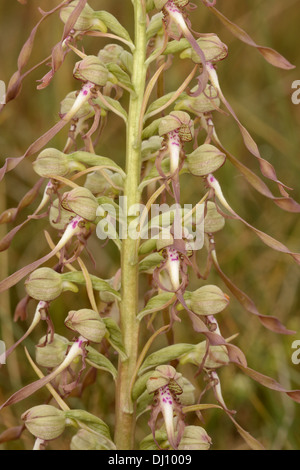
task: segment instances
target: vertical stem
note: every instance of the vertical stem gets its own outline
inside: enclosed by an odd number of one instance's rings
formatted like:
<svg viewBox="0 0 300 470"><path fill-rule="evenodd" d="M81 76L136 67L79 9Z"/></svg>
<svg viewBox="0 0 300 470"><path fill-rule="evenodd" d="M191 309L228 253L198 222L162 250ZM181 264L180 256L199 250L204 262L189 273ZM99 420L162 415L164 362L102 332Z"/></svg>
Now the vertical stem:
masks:
<svg viewBox="0 0 300 470"><path fill-rule="evenodd" d="M6 291L0 294L0 331L2 335L0 333L0 339L5 342L7 349L15 343L11 313L10 292ZM9 377L13 386L19 387L22 382L17 356L14 352L10 357L7 367ZM9 259L7 250L0 253L0 279L5 279L9 274ZM6 209L6 190L5 179L1 182L0 195L0 214ZM7 231L6 223L5 224L0 225L0 240L6 235Z"/></svg>
<svg viewBox="0 0 300 470"><path fill-rule="evenodd" d="M136 316L138 309L138 265L136 245L137 241L128 238L123 240L121 261L122 289L122 297L120 309L122 335L128 359L119 363L117 387L116 414L115 442L118 449L127 450L132 449L134 444L135 416L129 385L137 362L139 329L139 325ZM145 65L146 53L146 13L144 1L140 0L134 0L135 40L135 50L133 56L133 65L132 82L136 94L131 94L128 118L126 150L126 180L124 190L124 195L127 199L127 207L140 203L140 194L138 188L140 182L141 162L141 148L140 121L143 117L141 113L146 81L146 69Z"/></svg>

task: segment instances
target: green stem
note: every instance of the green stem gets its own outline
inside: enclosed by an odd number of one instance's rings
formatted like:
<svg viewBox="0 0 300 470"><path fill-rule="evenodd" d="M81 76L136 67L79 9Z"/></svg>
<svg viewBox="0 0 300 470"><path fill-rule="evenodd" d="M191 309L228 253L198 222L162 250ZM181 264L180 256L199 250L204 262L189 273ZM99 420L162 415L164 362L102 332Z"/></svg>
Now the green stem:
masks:
<svg viewBox="0 0 300 470"><path fill-rule="evenodd" d="M130 387L130 382L136 366L138 350L139 324L136 317L138 310L138 263L136 245L138 241L128 238L123 240L121 262L122 284L122 299L120 305L120 321L124 344L128 357L127 361L119 362L117 385L116 416L115 441L117 449L128 450L132 449L134 444L135 418L134 405L131 398ZM130 97L127 132L126 153L126 177L123 195L127 197L127 208L140 202L140 193L139 189L141 166L141 140L140 123L144 116L141 116L146 83L146 13L144 3L140 0L134 0L135 36L135 50L133 54L133 66L132 81L135 91Z"/></svg>

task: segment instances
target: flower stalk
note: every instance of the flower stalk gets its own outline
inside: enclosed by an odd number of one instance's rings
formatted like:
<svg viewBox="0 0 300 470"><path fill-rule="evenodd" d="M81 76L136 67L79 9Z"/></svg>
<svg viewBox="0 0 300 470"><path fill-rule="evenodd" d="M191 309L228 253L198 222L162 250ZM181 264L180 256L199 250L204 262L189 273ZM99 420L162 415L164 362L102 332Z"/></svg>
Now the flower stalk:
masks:
<svg viewBox="0 0 300 470"><path fill-rule="evenodd" d="M121 262L122 284L122 301L120 307L120 324L123 335L124 344L128 359L124 361L119 360L118 380L117 385L115 441L117 449L131 450L133 445L135 422L134 406L130 392L130 382L136 366L138 351L139 324L136 316L138 312L138 262L136 245L138 241L128 238L123 240L122 247ZM133 0L135 28L135 49L133 55L133 61L132 84L136 93L130 95L130 99L127 128L126 159L126 176L124 188L124 195L127 199L129 207L140 202L140 193L138 188L140 183L141 157L141 146L142 142L140 128L140 123L143 118L141 114L143 107L143 101L146 84L146 13L144 1Z"/></svg>

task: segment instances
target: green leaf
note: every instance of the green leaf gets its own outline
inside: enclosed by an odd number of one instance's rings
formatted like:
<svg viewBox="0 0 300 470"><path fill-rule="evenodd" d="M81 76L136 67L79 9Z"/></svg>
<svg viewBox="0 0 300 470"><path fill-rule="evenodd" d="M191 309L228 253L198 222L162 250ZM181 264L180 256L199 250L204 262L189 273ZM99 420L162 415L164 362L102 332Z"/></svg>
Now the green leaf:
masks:
<svg viewBox="0 0 300 470"><path fill-rule="evenodd" d="M148 139L143 141L142 144L142 159L146 158L148 159L153 156L160 150L162 146L163 138L158 136L153 136Z"/></svg>
<svg viewBox="0 0 300 470"><path fill-rule="evenodd" d="M156 178L161 177L160 176L157 170L156 166L153 166L149 173L142 181L139 187L139 190L142 191L147 185L152 180ZM167 158L162 161L161 166L161 170L166 174L170 173L170 160L171 159ZM189 173L188 167L186 162L185 162L180 172L180 176L181 175Z"/></svg>
<svg viewBox="0 0 300 470"><path fill-rule="evenodd" d="M160 12L152 17L146 31L146 38L148 42L152 37L156 35L161 31L162 31L163 25L162 21L163 19L163 14Z"/></svg>
<svg viewBox="0 0 300 470"><path fill-rule="evenodd" d="M108 425L104 421L90 413L84 410L69 410L65 412L65 417L76 421L80 423L84 423L88 428L100 435L105 437L109 440L111 440L110 431Z"/></svg>
<svg viewBox="0 0 300 470"><path fill-rule="evenodd" d="M159 98L152 103L151 104L148 108L145 115L145 119L147 119L147 114L149 114L154 111L155 111L165 104L173 97L175 92L171 92Z"/></svg>
<svg viewBox="0 0 300 470"><path fill-rule="evenodd" d="M120 84L121 84L133 91L135 91L130 78L128 74L117 64L113 63L107 63L106 66L110 73L114 75Z"/></svg>
<svg viewBox="0 0 300 470"><path fill-rule="evenodd" d="M157 241L156 239L149 239L140 245L139 251L139 255L144 255L149 253L156 249L156 245Z"/></svg>
<svg viewBox="0 0 300 470"><path fill-rule="evenodd" d="M179 40L180 41L174 40L169 42L164 52L163 53L164 55L173 54L181 52L186 49L190 47L190 44L187 39L183 38Z"/></svg>
<svg viewBox="0 0 300 470"><path fill-rule="evenodd" d="M152 434L150 434L144 438L140 443L140 450L149 451L155 451L159 450L159 448L155 442ZM160 448L164 449L168 447L169 445L167 433L165 430L158 430L156 431L155 432L155 439L158 444L159 444Z"/></svg>
<svg viewBox="0 0 300 470"><path fill-rule="evenodd" d="M130 74L132 74L133 70L133 55L129 52L125 50L121 53L120 58L120 59L122 63L125 68L129 73Z"/></svg>
<svg viewBox="0 0 300 470"><path fill-rule="evenodd" d="M160 265L164 259L163 256L158 253L153 253L143 259L139 264L139 272L147 272L152 270L156 267Z"/></svg>
<svg viewBox="0 0 300 470"><path fill-rule="evenodd" d="M115 34L124 39L132 43L133 44L130 36L128 32L113 15L105 11L97 11L96 14L99 19L104 22L107 27Z"/></svg>
<svg viewBox="0 0 300 470"><path fill-rule="evenodd" d="M176 359L184 354L186 354L194 349L195 345L183 343L178 343L164 348L157 351L148 356L142 365L139 371L139 375L143 374L147 369L151 369L159 365L164 364Z"/></svg>
<svg viewBox="0 0 300 470"><path fill-rule="evenodd" d="M132 390L132 400L135 401L144 393L146 389L146 385L149 378L154 374L152 373L154 372L150 371L144 374L136 380L135 384Z"/></svg>
<svg viewBox="0 0 300 470"><path fill-rule="evenodd" d="M162 118L159 118L155 120L143 130L142 134L142 138L143 140L148 139L152 136L154 135L158 135L158 130L160 122Z"/></svg>
<svg viewBox="0 0 300 470"><path fill-rule="evenodd" d="M119 205L111 198L107 196L100 196L96 198L100 206L103 206L103 209L108 212L110 213L110 215L116 215L117 219L119 217L120 211L121 210ZM115 214L114 213L113 209L112 211L112 206L115 210Z"/></svg>
<svg viewBox="0 0 300 470"><path fill-rule="evenodd" d="M88 152L82 151L77 151L67 156L73 160L92 166L96 166L111 167L115 168L121 173L125 176L126 176L124 172L121 167L118 166L114 161L109 158L101 156L96 155ZM111 101L115 101L117 104L118 102L114 100ZM125 110L122 111L126 113ZM126 114L126 118L127 118L127 114ZM107 101L109 101L108 98Z"/></svg>
<svg viewBox="0 0 300 470"><path fill-rule="evenodd" d="M106 317L102 318L105 324L108 331L108 335L106 337L107 340L115 350L119 353L121 360L121 361L125 361L128 357L125 350L123 343L121 330L120 329L116 322L116 321L109 317Z"/></svg>
<svg viewBox="0 0 300 470"><path fill-rule="evenodd" d="M98 291L108 292L112 294L117 300L121 300L120 294L110 286L108 282L101 279L93 275L90 275L91 280L93 288L94 289ZM64 273L61 276L64 281L74 282L76 284L85 285L86 281L82 272L80 271L74 271L70 272Z"/></svg>
<svg viewBox="0 0 300 470"><path fill-rule="evenodd" d="M139 397L137 401L136 411L137 415L137 417L141 416L148 408L151 404L153 400L153 396L150 395L146 389Z"/></svg>
<svg viewBox="0 0 300 470"><path fill-rule="evenodd" d="M121 115L123 118L126 123L127 121L128 116L126 111L119 102L120 101L115 100L112 98L108 96L105 96L105 99L110 106L116 110L117 114ZM99 102L101 103L101 107L106 110L111 110L102 102L101 98L98 98Z"/></svg>
<svg viewBox="0 0 300 470"><path fill-rule="evenodd" d="M163 309L166 304L174 297L174 293L170 292L164 292L160 294L151 298L148 302L145 308L141 311L139 313L137 317L140 320L145 316L147 315Z"/></svg>
<svg viewBox="0 0 300 470"><path fill-rule="evenodd" d="M86 348L88 352L87 359L87 361L89 364L97 369L103 370L109 372L113 376L114 380L116 379L117 375L117 371L116 369L110 361L106 357L90 346L87 346Z"/></svg>

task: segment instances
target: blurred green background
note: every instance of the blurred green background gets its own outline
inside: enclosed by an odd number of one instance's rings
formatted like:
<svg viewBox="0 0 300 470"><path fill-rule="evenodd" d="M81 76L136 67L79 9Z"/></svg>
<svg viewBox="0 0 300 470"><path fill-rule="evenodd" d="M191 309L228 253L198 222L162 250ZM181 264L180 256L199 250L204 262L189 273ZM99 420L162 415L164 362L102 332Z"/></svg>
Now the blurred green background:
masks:
<svg viewBox="0 0 300 470"><path fill-rule="evenodd" d="M300 80L299 37L300 7L298 0L217 0L218 8L250 34L257 43L275 48L297 67L292 71L274 69L257 51L235 39L198 0L199 8L191 15L193 27L198 32L215 32L229 46L229 57L217 66L220 82L226 97L258 144L263 157L274 165L280 180L294 188L293 197L300 202L299 176L300 172L300 107L291 103L292 81ZM216 235L219 260L224 272L253 299L261 313L275 315L289 328L298 331L297 335L290 337L276 335L263 328L257 319L247 314L232 295L230 305L219 318L224 337L240 332L236 344L245 352L250 367L278 379L287 389L300 388L300 365L292 365L292 341L300 338L300 324L299 269L291 258L269 249L238 221L228 221L224 230ZM300 406L278 393L267 390L246 377L233 365L219 371L225 400L229 408L239 411L235 419L269 449L300 449L299 421ZM9 156L16 157L22 155L27 147L58 120L59 103L69 91L79 89L71 74L76 57L71 53L47 89L36 91L37 81L49 70L44 65L25 79L20 97L8 104L0 115L0 162ZM228 162L217 174L226 196L234 209L250 223L283 242L293 251L299 251L300 220L297 214L286 213L262 196L256 193ZM0 5L0 79L7 83L16 69L18 53L40 16L38 6L47 11L60 2L51 0L29 0L24 7L15 0L1 0ZM17 236L8 252L0 254L0 279L48 252L42 229L48 229L46 220L29 223ZM105 374L98 374L97 384L86 390L81 398L69 399L70 406L85 407L113 424L113 384ZM31 167L31 158L26 160L5 178L0 187L0 212L9 207L15 207L20 199L38 179ZM20 346L0 371L0 403L20 386L36 379ZM247 448L225 414L217 410L205 412L205 427L213 440L213 449L242 449ZM0 338L11 344L27 329L22 322L12 324L13 313L17 303L24 294L23 282L0 297ZM230 117L216 115L215 122L219 136L226 148L251 169L259 174L258 164L245 148L236 125ZM64 27L56 15L44 23L38 31L29 67L48 56L51 49L60 39ZM111 116L97 150L123 165L125 136L122 121ZM119 259L113 243L102 249L94 236L89 245L97 260L97 269L94 273L105 279L113 276L118 267ZM65 316L70 309L88 305L83 289L82 296L74 302L74 294L67 293L50 308L58 333L71 337L62 324ZM132 10L130 0L92 0L88 3L95 9L108 9L132 32ZM43 390L24 402L3 411L0 416L0 431L20 423L20 414L32 406L42 403L48 393ZM166 92L172 91L183 81L190 68L188 63L174 60L174 69L166 73ZM199 180L186 175L182 180L183 202L195 202L200 199ZM175 326L175 341L199 341L184 318L182 323ZM33 444L33 437L26 430L21 440L0 446L0 449L31 449ZM108 41L88 38L84 41L87 53L96 54ZM25 343L32 355L36 341L44 334L45 326L41 324ZM137 436L139 440L147 434L147 415L138 421ZM49 448L68 448L70 435L66 434ZM66 137L65 129L50 144L62 150ZM208 283L215 283L228 292L213 270ZM36 204L19 214L15 223L20 223ZM192 376L196 370L191 368L186 375L196 384L204 385ZM1 238L11 226L0 226ZM146 282L141 279L143 293L147 288ZM200 282L193 280L192 284L195 288ZM275 185L269 187L277 194ZM160 346L167 345L163 339Z"/></svg>

